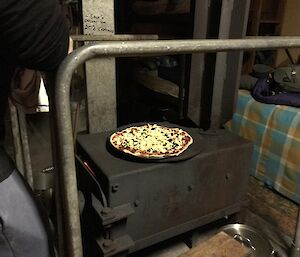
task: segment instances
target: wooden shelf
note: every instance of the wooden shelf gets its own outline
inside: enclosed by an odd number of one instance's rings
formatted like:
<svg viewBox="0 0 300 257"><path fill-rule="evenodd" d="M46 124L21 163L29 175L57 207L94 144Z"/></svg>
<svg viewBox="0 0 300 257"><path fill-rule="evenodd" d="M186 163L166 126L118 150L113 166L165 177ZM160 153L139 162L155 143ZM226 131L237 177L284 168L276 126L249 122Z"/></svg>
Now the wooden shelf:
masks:
<svg viewBox="0 0 300 257"><path fill-rule="evenodd" d="M251 4L249 14L247 33L247 36L272 36L279 35L280 30L282 22L282 18L285 8L286 0L251 0ZM257 52L255 51L248 51L248 60L244 64L243 73L247 73L251 72L252 68L255 63L255 59Z"/></svg>

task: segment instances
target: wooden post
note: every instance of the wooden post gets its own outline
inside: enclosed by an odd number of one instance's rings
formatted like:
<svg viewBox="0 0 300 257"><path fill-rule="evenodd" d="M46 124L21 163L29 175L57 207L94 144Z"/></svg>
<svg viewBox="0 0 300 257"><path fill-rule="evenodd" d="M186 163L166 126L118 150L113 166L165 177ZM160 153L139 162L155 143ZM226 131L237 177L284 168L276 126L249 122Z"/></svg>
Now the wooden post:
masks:
<svg viewBox="0 0 300 257"><path fill-rule="evenodd" d="M98 59L92 60L86 63L87 102L88 110L88 121L89 133L94 133L108 130L116 128L117 124L116 97L116 81L115 58L106 58L100 60ZM83 18L83 30L85 35L109 35L114 34L115 30L114 19L114 1L108 0L82 0Z"/></svg>
<svg viewBox="0 0 300 257"><path fill-rule="evenodd" d="M201 54L192 54L191 65L190 78L189 93L188 112L187 114L190 119L198 125L200 125L201 103L201 93L202 89L203 75L205 64L204 58L205 54L201 53ZM209 6L209 0L200 0L195 2L194 27L193 38L198 39L205 39L207 35L208 10Z"/></svg>
<svg viewBox="0 0 300 257"><path fill-rule="evenodd" d="M223 124L232 118L233 113L235 109L238 93L240 83L240 79L242 70L243 56L243 51L232 51L227 53L227 64L226 77L223 88L222 105L221 109L222 111L219 125ZM250 4L250 0L244 0L242 1L238 0L234 0L233 13L231 20L231 24L229 36L228 38L234 39L235 38L242 38L246 36L246 34Z"/></svg>
<svg viewBox="0 0 300 257"><path fill-rule="evenodd" d="M219 128L221 121L221 113L222 115L221 107L222 109L223 91L224 85L227 73L226 74L227 68L227 60L228 52L221 52L216 54L216 59L215 70L213 90L211 114L210 128L215 129ZM233 8L234 4L234 0L223 0L222 4L222 8L220 21L219 32L219 39L224 39L229 38Z"/></svg>

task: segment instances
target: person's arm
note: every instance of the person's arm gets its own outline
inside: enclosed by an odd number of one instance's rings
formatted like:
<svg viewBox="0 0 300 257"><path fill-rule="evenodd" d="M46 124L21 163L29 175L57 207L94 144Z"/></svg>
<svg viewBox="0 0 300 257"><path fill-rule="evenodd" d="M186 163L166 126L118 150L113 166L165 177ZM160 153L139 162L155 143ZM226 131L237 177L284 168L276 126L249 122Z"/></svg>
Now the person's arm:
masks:
<svg viewBox="0 0 300 257"><path fill-rule="evenodd" d="M68 53L69 43L69 38L68 27L65 19L57 0L6 0L0 2L0 56L8 63L36 70L51 71L56 69L60 63Z"/></svg>

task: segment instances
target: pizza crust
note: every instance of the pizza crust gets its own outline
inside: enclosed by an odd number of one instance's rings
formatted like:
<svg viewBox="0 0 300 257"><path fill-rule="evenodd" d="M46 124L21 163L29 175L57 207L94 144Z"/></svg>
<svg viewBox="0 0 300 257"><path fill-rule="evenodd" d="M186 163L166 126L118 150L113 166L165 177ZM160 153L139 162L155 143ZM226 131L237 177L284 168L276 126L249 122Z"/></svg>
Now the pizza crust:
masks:
<svg viewBox="0 0 300 257"><path fill-rule="evenodd" d="M175 156L179 155L187 149L193 142L193 138L185 131L179 128L172 128L156 125L158 124L146 124L146 125L130 127L118 132L113 133L110 137L110 142L113 147L127 154L143 158L163 158Z"/></svg>

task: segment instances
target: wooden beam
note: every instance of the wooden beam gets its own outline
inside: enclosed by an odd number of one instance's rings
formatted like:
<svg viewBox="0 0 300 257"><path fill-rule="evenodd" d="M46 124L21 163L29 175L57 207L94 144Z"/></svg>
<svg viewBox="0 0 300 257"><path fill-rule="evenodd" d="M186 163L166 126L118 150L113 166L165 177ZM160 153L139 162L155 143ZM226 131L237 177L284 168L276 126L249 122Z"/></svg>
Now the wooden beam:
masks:
<svg viewBox="0 0 300 257"><path fill-rule="evenodd" d="M214 79L213 92L212 100L211 115L210 128L214 129L219 128L220 124L222 110L221 109L222 107L223 89L226 77L227 65L227 60L228 52L219 52L216 56L216 62ZM231 23L233 8L234 4L234 0L223 0L221 14L219 30L219 39L224 39L229 38Z"/></svg>
<svg viewBox="0 0 300 257"><path fill-rule="evenodd" d="M193 54L191 61L190 82L189 87L188 106L188 110L187 115L195 124L200 125L201 103L201 93L202 89L203 75L205 64L204 58L205 54ZM194 26L193 39L205 39L207 35L208 10L209 6L209 0L200 0L195 2Z"/></svg>
<svg viewBox="0 0 300 257"><path fill-rule="evenodd" d="M214 82L214 87L211 114L211 123L210 128L215 129L219 128L223 124L231 118L235 107L236 99L239 86L242 64L243 51L233 51L231 52L223 52L217 53ZM233 38L241 38L245 37L250 3L250 0L246 0L242 1L238 0L223 0L220 23L219 36L220 39Z"/></svg>
<svg viewBox="0 0 300 257"><path fill-rule="evenodd" d="M116 92L116 79L115 58L104 58L102 59L95 59L87 62L86 65L87 100L88 112L88 123L89 133L94 133L113 129L117 127ZM114 1L108 0L82 0L83 18L83 30L85 35L113 35L115 31L114 16Z"/></svg>
<svg viewBox="0 0 300 257"><path fill-rule="evenodd" d="M243 51L232 51L227 53L227 65L226 78L224 84L223 90L222 105L221 124L223 124L232 118L233 113L235 109L238 93L240 83L240 79L242 70L243 58ZM234 8L234 14L231 21L231 27L230 31L229 38L244 38L246 35L250 5L250 0L245 0L241 1L239 0L235 0L233 10Z"/></svg>

